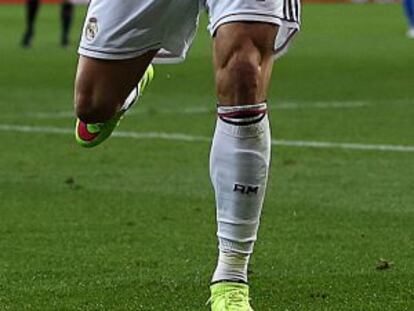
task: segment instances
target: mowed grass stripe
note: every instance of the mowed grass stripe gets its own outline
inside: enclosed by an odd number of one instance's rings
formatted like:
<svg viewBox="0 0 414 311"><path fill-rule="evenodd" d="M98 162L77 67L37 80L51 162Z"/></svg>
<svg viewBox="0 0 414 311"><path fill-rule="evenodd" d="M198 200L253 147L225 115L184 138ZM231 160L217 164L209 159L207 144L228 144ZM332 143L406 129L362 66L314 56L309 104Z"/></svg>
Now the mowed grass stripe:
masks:
<svg viewBox="0 0 414 311"><path fill-rule="evenodd" d="M376 151L385 152L393 152L414 153L414 146L392 145L365 144L353 143L324 142L320 141L302 141L280 140L272 140L272 145L276 146L310 148L333 149L356 150ZM202 136L198 136L179 133L151 132L118 131L113 133L113 137L136 139L158 139L174 141L193 142L210 142L211 138ZM0 131L8 132L31 133L62 134L68 134L72 135L74 130L72 129L56 127L19 126L14 125L0 124Z"/></svg>

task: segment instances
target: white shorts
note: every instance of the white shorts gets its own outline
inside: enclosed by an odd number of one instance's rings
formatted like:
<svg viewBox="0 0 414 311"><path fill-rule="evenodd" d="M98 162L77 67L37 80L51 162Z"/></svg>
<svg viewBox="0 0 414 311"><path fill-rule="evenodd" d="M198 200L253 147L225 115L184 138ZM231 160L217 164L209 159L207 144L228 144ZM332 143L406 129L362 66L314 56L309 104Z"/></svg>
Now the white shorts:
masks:
<svg viewBox="0 0 414 311"><path fill-rule="evenodd" d="M187 52L190 47L197 29L199 15L205 8L209 15L209 30L212 36L221 25L232 22L245 21L264 22L279 25L279 31L275 44L275 54L280 55L285 52L291 40L300 27L300 0L181 0L177 1L167 0L91 0L88 11L78 52L84 56L101 59L110 59L115 60L135 58L151 50L159 50L155 61L172 63L184 60Z"/></svg>

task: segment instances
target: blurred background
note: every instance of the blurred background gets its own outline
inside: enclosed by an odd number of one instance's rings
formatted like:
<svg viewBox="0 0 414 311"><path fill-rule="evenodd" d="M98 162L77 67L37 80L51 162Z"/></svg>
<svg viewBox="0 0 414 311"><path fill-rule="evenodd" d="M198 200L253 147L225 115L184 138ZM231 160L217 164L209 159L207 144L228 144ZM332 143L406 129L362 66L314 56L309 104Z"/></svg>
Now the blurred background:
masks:
<svg viewBox="0 0 414 311"><path fill-rule="evenodd" d="M86 9L85 5L70 6L46 1L30 4L38 14L28 40L27 14L24 1L0 1L0 310L205 310L209 280L216 258L214 200L208 176L208 155L215 118L215 100L211 58L211 40L206 30L207 18L202 17L197 38L184 64L156 66L156 78L137 107L129 113L113 138L95 150L81 150L74 141L73 84L77 59L76 50ZM257 310L414 311L414 45L407 16L400 2L336 1L304 2L302 17L302 30L287 55L277 61L269 98L273 136L273 163L261 230L251 274L254 305ZM62 36L62 29L68 29L68 37Z"/></svg>

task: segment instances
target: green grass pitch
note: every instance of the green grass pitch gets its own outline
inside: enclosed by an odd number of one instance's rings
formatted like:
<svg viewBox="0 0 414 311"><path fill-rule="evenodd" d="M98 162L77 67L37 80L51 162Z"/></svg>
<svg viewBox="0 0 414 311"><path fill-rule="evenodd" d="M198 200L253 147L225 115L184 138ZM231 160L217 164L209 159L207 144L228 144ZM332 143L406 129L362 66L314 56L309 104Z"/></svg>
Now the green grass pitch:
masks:
<svg viewBox="0 0 414 311"><path fill-rule="evenodd" d="M76 146L72 134L72 89L76 60L76 49L59 49L58 7L42 6L36 38L32 50L21 50L18 45L23 27L23 12L20 6L0 6L0 310L207 310L208 284L216 260L215 209L208 173L209 142L148 138L115 137L95 150L84 150ZM271 175L258 243L251 267L252 301L256 311L414 311L414 88L414 41L404 38L405 22L399 5L305 5L303 13L303 30L288 55L276 64L269 100L274 139L288 141L341 143L408 146L400 151L358 150L337 147L274 146ZM177 66L158 66L155 80L140 104L123 122L119 131L131 133L179 133L210 138L213 130L215 100L211 64L211 45L203 18L198 37L186 62ZM389 269L376 269L380 257L393 263ZM77 12L76 29L80 27L84 12L82 8Z"/></svg>

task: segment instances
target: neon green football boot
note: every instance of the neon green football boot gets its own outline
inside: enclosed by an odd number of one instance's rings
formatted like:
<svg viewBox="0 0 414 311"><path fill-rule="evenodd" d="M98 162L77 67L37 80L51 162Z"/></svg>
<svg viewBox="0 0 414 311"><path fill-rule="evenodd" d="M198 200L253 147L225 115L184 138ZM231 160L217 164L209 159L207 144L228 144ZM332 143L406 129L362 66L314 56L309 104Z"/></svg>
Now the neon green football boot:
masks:
<svg viewBox="0 0 414 311"><path fill-rule="evenodd" d="M114 117L106 122L102 123L87 124L79 119L77 119L76 123L75 134L76 140L79 145L86 148L91 148L97 146L110 137L115 128L118 126L126 111L130 109L135 103L140 95L141 95L152 80L154 76L154 69L152 65L149 65L138 85L131 94L126 101L126 102L130 103L120 110Z"/></svg>
<svg viewBox="0 0 414 311"><path fill-rule="evenodd" d="M250 305L249 300L249 286L246 284L231 282L222 282L211 285L210 289L211 291L211 297L209 301L211 304L211 311L254 311Z"/></svg>

